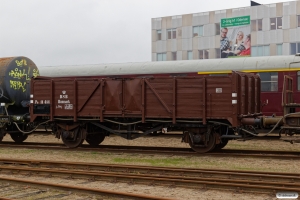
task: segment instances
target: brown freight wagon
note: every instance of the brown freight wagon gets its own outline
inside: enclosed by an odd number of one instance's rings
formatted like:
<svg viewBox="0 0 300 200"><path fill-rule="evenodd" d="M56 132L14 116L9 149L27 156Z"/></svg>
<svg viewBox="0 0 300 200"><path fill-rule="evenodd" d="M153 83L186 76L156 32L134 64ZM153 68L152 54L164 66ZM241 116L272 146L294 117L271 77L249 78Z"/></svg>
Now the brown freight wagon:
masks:
<svg viewBox="0 0 300 200"><path fill-rule="evenodd" d="M31 99L30 112L31 122L41 123L47 120L57 138L62 137L63 142L69 147L77 147L85 140L92 145L97 145L101 143L106 135L112 133L130 139L158 131L165 127L170 129L183 131L183 141L188 142L195 151L202 152L210 151L216 148L221 148L226 145L229 139L239 138L247 136L247 132L241 131L246 129L251 132L251 126L258 122L257 116L261 115L260 108L260 79L257 75L235 72L228 76L186 77L104 78L85 78L81 77L63 78L37 77L31 81Z"/></svg>

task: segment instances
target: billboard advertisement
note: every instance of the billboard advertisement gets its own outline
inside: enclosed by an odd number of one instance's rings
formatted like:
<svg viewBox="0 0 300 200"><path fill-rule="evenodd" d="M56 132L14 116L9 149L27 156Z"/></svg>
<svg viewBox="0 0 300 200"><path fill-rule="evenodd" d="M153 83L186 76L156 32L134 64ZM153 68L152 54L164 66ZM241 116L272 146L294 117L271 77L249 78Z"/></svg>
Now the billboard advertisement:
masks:
<svg viewBox="0 0 300 200"><path fill-rule="evenodd" d="M240 57L251 56L251 35L250 16L240 16L242 17L227 18L221 19L220 28L220 50L221 58L236 58Z"/></svg>

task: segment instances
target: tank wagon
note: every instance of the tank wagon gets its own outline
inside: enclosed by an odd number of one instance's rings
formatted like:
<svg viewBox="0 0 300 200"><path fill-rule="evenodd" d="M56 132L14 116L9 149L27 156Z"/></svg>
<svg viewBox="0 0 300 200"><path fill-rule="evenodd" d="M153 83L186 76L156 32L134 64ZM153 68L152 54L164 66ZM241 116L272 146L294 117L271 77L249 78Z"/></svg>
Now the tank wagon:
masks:
<svg viewBox="0 0 300 200"><path fill-rule="evenodd" d="M128 139L132 139L160 130L164 127L174 130L179 130L184 132L182 140L190 145L196 152L206 152L226 145L229 139L249 137L248 133L242 130L252 131L252 126L260 123L258 117L262 115L260 108L260 80L259 76L247 73L232 72L229 76L218 77L214 76L175 77L162 77L98 78L91 78L77 77L69 78L37 77L31 80L31 99L30 110L32 123L48 123L56 137L61 138L65 145L69 147L77 147L85 140L92 145L99 145L108 134L115 134Z"/></svg>
<svg viewBox="0 0 300 200"><path fill-rule="evenodd" d="M6 133L10 134L11 138L16 142L20 142L24 141L28 137L17 129L13 122L17 124L25 131L32 129L28 124L23 122L29 121L30 117L29 109L30 99L30 79L39 75L38 69L32 60L28 58L24 57L9 57L5 58L0 58L0 124L0 142Z"/></svg>

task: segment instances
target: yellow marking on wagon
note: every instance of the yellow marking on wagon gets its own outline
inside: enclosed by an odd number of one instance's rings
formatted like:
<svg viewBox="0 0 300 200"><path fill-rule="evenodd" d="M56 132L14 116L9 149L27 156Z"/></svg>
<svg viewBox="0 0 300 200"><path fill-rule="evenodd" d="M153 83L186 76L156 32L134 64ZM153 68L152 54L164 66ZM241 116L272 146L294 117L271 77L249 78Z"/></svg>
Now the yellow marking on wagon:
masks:
<svg viewBox="0 0 300 200"><path fill-rule="evenodd" d="M259 69L243 70L235 70L238 71L247 73L258 72L276 72L293 71L300 71L300 68L288 68L290 69L283 68L280 68L276 69L261 69L257 70ZM232 70L225 70L221 71L210 71L202 72L198 72L198 74L221 74L232 73Z"/></svg>

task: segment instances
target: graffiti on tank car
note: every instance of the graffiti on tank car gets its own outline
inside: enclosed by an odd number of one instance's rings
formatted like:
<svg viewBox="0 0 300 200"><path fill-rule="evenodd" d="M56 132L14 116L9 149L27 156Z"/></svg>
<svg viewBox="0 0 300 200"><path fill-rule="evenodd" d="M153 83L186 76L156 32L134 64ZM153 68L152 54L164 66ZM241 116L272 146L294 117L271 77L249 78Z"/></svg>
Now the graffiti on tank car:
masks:
<svg viewBox="0 0 300 200"><path fill-rule="evenodd" d="M21 67L24 66L22 65L27 66L27 62L26 59L22 59L21 61L16 60L15 63L16 61L17 66Z"/></svg>
<svg viewBox="0 0 300 200"><path fill-rule="evenodd" d="M26 84L27 84L26 82L16 81L10 80L10 88L14 89L15 90L22 90L22 92L26 92Z"/></svg>
<svg viewBox="0 0 300 200"><path fill-rule="evenodd" d="M39 70L37 69L33 69L33 76L34 78L40 75L39 72Z"/></svg>
<svg viewBox="0 0 300 200"><path fill-rule="evenodd" d="M38 69L34 69L32 70L30 66L26 67L23 66L27 66L27 61L26 59L22 59L20 60L16 60L15 62L17 66L16 68L11 70L8 73L9 78L10 76L10 83L9 81L10 87L14 90L19 90L23 92L26 92L27 88L26 87L27 81L28 81L32 78L30 77L35 77L39 76L39 71Z"/></svg>
<svg viewBox="0 0 300 200"><path fill-rule="evenodd" d="M31 67L30 69L29 67L27 72L26 69L22 69L16 68L15 69L10 71L9 74L10 77L17 79L21 79L30 80L31 76L30 74L31 70ZM33 69L33 71L32 76L35 77L39 76L39 70L35 69Z"/></svg>
<svg viewBox="0 0 300 200"><path fill-rule="evenodd" d="M26 80L30 80L30 77L28 77L30 71L29 69L27 73L25 69L20 70L22 69L15 68L15 70L11 70L9 73L9 76L13 78L18 79L24 78Z"/></svg>

